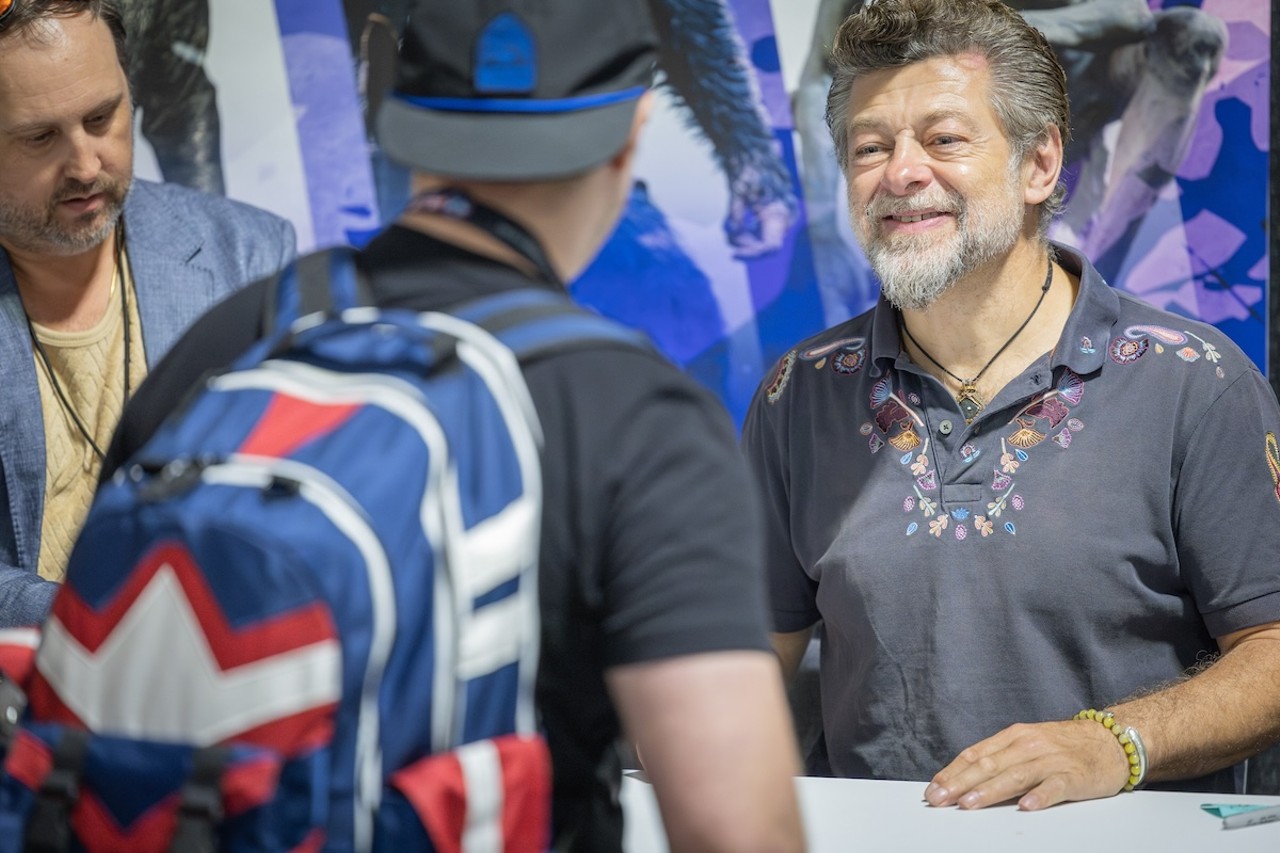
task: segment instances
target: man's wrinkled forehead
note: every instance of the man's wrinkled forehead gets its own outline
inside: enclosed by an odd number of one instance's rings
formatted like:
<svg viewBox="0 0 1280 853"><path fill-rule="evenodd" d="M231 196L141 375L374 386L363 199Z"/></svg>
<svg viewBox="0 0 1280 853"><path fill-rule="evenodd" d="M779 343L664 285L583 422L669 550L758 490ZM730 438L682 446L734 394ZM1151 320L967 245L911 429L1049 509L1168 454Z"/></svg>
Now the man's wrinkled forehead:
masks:
<svg viewBox="0 0 1280 853"><path fill-rule="evenodd" d="M958 117L966 114L974 107L974 94L985 95L990 89L990 61L982 53L970 53L935 56L904 65L878 69L860 75L853 79L849 91L846 118L848 130L852 131L870 119L863 115L863 111L890 101L911 104L925 110L936 117ZM982 97L980 102L990 104L989 98ZM982 88L981 92L974 92L975 85Z"/></svg>

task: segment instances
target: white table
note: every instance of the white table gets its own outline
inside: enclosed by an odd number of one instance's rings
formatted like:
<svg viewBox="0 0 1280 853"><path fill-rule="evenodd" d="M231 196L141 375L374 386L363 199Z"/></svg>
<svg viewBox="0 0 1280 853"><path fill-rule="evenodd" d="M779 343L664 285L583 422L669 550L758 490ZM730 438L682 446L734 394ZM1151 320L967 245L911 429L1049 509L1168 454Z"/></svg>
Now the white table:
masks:
<svg viewBox="0 0 1280 853"><path fill-rule="evenodd" d="M1246 803L1280 805L1280 797L1141 791L1100 800L1065 804L1039 812L1021 812L1011 805L973 811L929 808L922 799L924 783L800 777L796 781L810 850L817 853L903 851L930 853L1086 853L1150 853L1280 853L1280 822L1227 830L1222 828L1222 820L1200 809L1201 803ZM650 784L628 775L623 781L622 797L626 818L624 849L630 853L659 853L668 849Z"/></svg>

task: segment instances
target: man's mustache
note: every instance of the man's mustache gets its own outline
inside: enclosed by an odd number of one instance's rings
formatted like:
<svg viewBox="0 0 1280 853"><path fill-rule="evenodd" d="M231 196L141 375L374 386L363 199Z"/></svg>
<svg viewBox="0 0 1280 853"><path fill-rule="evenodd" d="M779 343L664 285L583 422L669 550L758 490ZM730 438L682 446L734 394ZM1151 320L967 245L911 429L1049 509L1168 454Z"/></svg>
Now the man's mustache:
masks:
<svg viewBox="0 0 1280 853"><path fill-rule="evenodd" d="M106 194L110 195L116 186L115 181L97 181L90 183L86 183L75 181L69 181L63 185L54 199L55 203L60 203L71 199L82 198L98 194Z"/></svg>
<svg viewBox="0 0 1280 853"><path fill-rule="evenodd" d="M936 211L958 215L965 210L964 200L957 195L935 187L934 189L904 197L882 195L872 199L867 205L865 213L868 218L879 219L889 216L923 210Z"/></svg>

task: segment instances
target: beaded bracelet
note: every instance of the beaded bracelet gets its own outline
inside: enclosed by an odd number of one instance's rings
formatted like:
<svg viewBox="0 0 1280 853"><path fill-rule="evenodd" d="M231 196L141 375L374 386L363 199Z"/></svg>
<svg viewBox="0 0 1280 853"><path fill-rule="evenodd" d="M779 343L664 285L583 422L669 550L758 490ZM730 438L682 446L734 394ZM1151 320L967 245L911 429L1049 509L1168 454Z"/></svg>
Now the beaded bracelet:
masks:
<svg viewBox="0 0 1280 853"><path fill-rule="evenodd" d="M1129 777L1123 788L1124 791L1133 791L1143 783L1147 770L1147 759L1145 747L1137 731L1131 727L1122 727L1115 721L1114 714L1108 711L1098 711L1094 709L1085 709L1076 714L1074 720L1093 720L1103 725L1117 738L1125 753L1129 766Z"/></svg>

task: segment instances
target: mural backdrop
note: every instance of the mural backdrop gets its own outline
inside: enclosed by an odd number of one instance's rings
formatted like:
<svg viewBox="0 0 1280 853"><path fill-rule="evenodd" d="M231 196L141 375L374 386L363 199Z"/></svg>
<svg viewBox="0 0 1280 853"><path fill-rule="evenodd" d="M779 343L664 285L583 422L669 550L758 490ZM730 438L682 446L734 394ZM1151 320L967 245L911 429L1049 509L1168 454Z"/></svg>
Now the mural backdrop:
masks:
<svg viewBox="0 0 1280 853"><path fill-rule="evenodd" d="M834 28L859 0L651 0L664 38L660 108L642 143L635 184L622 223L599 257L571 288L577 300L649 333L669 356L717 393L739 422L759 379L792 342L870 307L878 287L846 224L841 178L821 116L828 81L824 53ZM1210 322L1230 334L1265 371L1267 365L1269 88L1270 14L1257 0L1063 0L1014 3L1053 42L1068 72L1076 135L1068 151L1071 200L1050 235L1083 248L1112 283L1176 313ZM252 202L293 220L303 249L364 241L399 210L406 197L405 172L382 158L367 128L390 74L389 56L409 3L399 0L182 0L157 17L158 0L123 0L139 42L139 175L190 183Z"/></svg>

